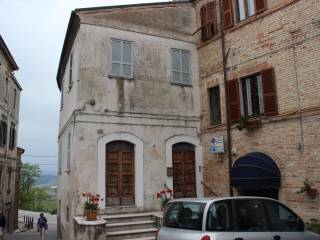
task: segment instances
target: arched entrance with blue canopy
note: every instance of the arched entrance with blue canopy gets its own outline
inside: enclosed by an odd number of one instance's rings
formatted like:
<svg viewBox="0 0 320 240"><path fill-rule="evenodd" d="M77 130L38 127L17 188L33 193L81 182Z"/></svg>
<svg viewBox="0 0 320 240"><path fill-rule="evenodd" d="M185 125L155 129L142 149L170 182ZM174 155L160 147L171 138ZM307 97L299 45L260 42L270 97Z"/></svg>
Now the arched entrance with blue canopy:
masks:
<svg viewBox="0 0 320 240"><path fill-rule="evenodd" d="M281 173L275 161L269 156L263 153L259 152L252 152L236 160L231 170L230 177L230 182L231 186L237 189L240 195L247 196L256 196L267 197L271 198L278 199L278 195L279 189L281 185Z"/></svg>

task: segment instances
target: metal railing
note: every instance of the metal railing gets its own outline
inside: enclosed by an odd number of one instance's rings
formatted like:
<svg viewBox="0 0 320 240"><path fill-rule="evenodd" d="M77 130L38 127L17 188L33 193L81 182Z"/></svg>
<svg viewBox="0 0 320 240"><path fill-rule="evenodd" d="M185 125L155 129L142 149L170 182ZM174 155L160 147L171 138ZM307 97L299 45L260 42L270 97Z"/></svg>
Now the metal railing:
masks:
<svg viewBox="0 0 320 240"><path fill-rule="evenodd" d="M31 229L34 228L34 218L29 216L23 216L23 220L24 224L27 229Z"/></svg>
<svg viewBox="0 0 320 240"><path fill-rule="evenodd" d="M218 195L213 191L211 187L210 187L202 181L199 182L214 196L217 197Z"/></svg>

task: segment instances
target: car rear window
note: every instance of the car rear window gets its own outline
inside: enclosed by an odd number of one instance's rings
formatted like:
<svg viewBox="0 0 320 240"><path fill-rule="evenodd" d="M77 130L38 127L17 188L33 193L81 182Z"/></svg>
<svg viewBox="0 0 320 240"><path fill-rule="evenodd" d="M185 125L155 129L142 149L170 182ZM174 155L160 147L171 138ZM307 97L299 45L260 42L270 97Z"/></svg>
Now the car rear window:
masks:
<svg viewBox="0 0 320 240"><path fill-rule="evenodd" d="M202 222L204 209L206 204L205 203L193 202L171 202L167 207L165 212L164 221L164 226L172 228L176 228L192 230L197 230L201 231L202 229Z"/></svg>

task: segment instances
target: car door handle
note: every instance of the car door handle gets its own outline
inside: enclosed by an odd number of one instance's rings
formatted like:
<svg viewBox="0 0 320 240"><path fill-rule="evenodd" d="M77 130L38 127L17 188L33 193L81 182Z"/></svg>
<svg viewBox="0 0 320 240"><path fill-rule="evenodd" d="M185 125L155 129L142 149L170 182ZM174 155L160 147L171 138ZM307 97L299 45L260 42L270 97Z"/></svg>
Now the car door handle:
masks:
<svg viewBox="0 0 320 240"><path fill-rule="evenodd" d="M275 237L274 235L274 240L280 240L281 238L281 236L277 235Z"/></svg>
<svg viewBox="0 0 320 240"><path fill-rule="evenodd" d="M236 238L233 240L245 240L242 238Z"/></svg>

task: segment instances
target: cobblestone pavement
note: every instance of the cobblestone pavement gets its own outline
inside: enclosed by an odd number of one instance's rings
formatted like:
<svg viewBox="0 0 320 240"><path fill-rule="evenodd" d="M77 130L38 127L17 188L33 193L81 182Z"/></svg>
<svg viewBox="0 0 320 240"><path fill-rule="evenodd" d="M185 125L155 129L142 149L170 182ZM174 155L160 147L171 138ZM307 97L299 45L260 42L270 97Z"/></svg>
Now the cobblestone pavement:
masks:
<svg viewBox="0 0 320 240"><path fill-rule="evenodd" d="M7 234L5 237L5 240L39 240L40 238L36 228L36 224L37 218L38 218L40 213L35 212L19 211L19 220L23 219L23 216L27 216L34 217L35 225L34 223L35 228L31 230L23 232L11 234ZM46 219L47 217L48 223L48 229L46 232L45 236L45 240L57 240L57 220L56 215L51 215L45 214Z"/></svg>

